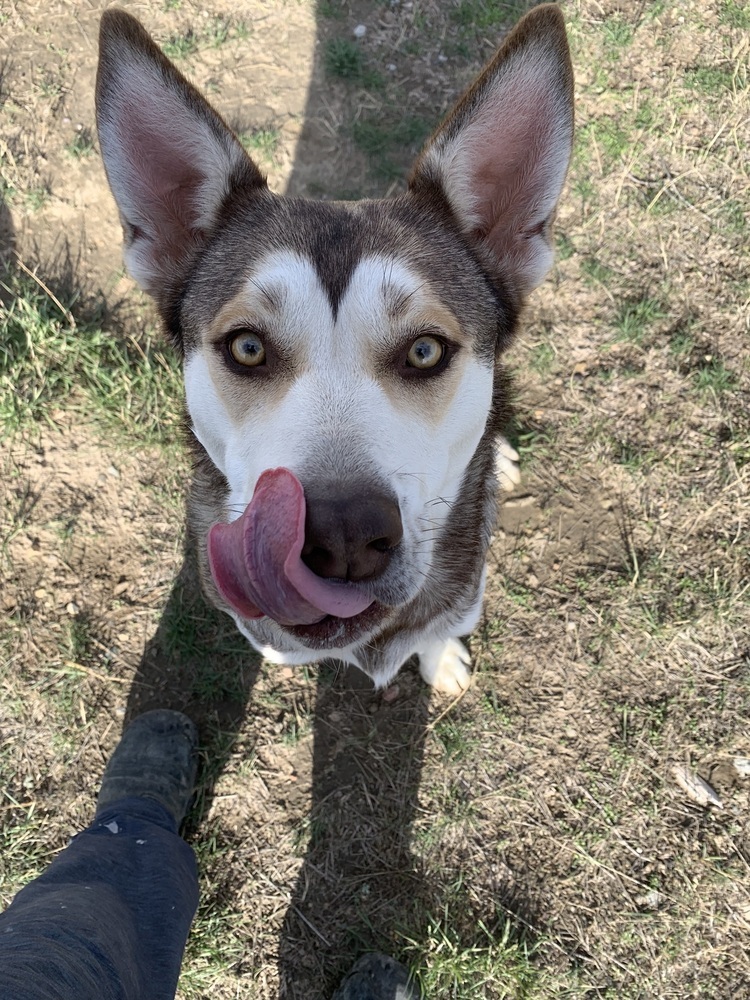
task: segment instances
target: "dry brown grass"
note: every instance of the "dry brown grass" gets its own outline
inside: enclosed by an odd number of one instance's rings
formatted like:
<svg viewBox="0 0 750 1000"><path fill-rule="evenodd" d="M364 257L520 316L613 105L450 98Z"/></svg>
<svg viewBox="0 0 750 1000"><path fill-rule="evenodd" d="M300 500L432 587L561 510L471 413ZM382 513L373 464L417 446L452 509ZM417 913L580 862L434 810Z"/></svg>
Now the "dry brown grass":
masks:
<svg viewBox="0 0 750 1000"><path fill-rule="evenodd" d="M183 975L181 997L275 997L322 998L358 952L378 946L414 963L434 997L743 997L750 991L748 783L732 762L750 755L750 419L748 212L748 10L733 0L622 3L579 0L566 4L578 81L578 146L559 220L559 263L530 306L523 334L510 359L518 385L517 439L523 455L524 486L505 504L493 547L485 621L473 638L477 683L457 705L431 703L415 676L405 670L394 701L373 695L357 676L261 668L224 622L201 603L181 549L184 455L111 442L60 407L57 432L28 429L3 457L2 774L2 899L42 866L91 813L95 785L126 714L158 702L186 708L200 718L207 761L206 787L192 835L201 863L203 901ZM232 15L234 36L200 48L186 63L217 103L247 129L278 129L272 167L279 184L292 168L292 187L326 195L390 189L417 142L501 34L506 7L488 0L379 5L331 1L319 7L320 50L303 119L314 8L248 2L211 7L208 17ZM66 153L79 125L90 128L96 9L16 2L0 28L17 42L3 77L3 181L20 251L30 259L67 235L82 246L80 281L132 296L131 285L117 278L116 222L97 155ZM325 44L361 23L369 28L360 46L365 75L352 81L325 76ZM176 10L131 5L164 40L206 24L197 5L184 1ZM675 778L675 766L700 776L717 792L723 808L698 805ZM263 51L263 92L252 93L252 46ZM137 442L138 422L124 418L123 435ZM48 178L50 193L41 205L31 195Z"/></svg>

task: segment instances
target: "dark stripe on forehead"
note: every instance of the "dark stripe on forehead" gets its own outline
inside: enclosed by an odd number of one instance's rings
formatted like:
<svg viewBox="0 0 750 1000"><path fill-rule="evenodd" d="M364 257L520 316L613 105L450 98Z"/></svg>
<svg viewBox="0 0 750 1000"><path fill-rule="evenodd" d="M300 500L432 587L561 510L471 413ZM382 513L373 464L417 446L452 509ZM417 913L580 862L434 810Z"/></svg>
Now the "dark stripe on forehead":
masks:
<svg viewBox="0 0 750 1000"><path fill-rule="evenodd" d="M291 248L311 261L328 298L335 319L341 301L366 248L361 223L357 225L354 214L343 207L309 202L297 203L297 220L304 223L295 227L295 238L290 240ZM304 206L303 212L298 211Z"/></svg>

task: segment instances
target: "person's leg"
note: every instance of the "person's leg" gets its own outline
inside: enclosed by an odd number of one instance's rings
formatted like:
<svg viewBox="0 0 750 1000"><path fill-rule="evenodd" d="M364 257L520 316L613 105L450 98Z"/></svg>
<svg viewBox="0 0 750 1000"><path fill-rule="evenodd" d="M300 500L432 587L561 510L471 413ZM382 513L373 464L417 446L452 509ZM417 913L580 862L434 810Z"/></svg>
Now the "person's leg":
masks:
<svg viewBox="0 0 750 1000"><path fill-rule="evenodd" d="M105 772L94 822L65 849L41 876L20 891L0 918L0 996L13 1000L173 1000L186 939L198 900L197 872L193 852L177 832L188 806L196 773L196 733L191 721L177 712L157 711L137 718L124 734Z"/></svg>

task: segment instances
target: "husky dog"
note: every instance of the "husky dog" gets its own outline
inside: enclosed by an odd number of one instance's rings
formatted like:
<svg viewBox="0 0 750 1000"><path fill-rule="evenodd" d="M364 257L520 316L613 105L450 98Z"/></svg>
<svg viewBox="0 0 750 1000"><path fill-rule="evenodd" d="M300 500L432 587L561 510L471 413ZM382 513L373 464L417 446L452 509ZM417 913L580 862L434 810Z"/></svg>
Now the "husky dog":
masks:
<svg viewBox="0 0 750 1000"><path fill-rule="evenodd" d="M423 679L441 690L458 692L469 682L469 654L457 637L470 633L480 618L486 553L496 514L498 441L502 471L514 478L513 454L498 436L506 414L506 388L498 359L512 339L524 298L544 277L553 261L549 233L569 162L573 132L573 77L562 14L549 4L528 12L428 142L412 169L406 193L387 200L323 202L277 196L221 117L158 49L139 22L119 9L102 15L96 101L101 152L124 230L125 262L132 276L156 301L168 334L183 356L187 408L197 454L188 512L206 592L269 661L298 664L331 657L360 667L379 687L388 683L408 657L417 654Z"/></svg>

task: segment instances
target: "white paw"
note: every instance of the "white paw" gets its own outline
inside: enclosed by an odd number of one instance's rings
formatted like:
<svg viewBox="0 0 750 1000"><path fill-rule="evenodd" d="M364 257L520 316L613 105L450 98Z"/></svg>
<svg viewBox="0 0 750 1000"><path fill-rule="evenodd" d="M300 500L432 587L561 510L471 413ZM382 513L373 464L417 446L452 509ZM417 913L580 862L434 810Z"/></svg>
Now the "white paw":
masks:
<svg viewBox="0 0 750 1000"><path fill-rule="evenodd" d="M418 653L421 677L438 691L454 696L460 695L471 684L470 663L470 654L464 645L457 639L452 638L447 640L437 640Z"/></svg>
<svg viewBox="0 0 750 1000"><path fill-rule="evenodd" d="M519 464L519 456L517 452L502 435L496 442L496 456L495 460L496 474L500 488L506 492L510 492L520 484L521 478Z"/></svg>

